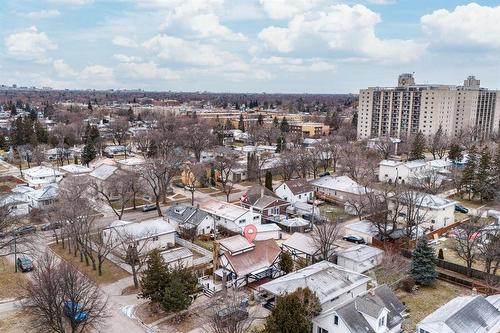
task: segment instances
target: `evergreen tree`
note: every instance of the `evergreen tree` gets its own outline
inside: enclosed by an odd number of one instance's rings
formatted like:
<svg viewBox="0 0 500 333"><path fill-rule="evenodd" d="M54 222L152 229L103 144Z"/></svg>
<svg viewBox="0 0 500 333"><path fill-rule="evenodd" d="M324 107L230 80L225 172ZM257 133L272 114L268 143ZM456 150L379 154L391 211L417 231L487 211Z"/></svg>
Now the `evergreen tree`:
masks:
<svg viewBox="0 0 500 333"><path fill-rule="evenodd" d="M455 143L450 144L450 148L448 153L448 157L452 162L457 163L463 158L463 154L461 146Z"/></svg>
<svg viewBox="0 0 500 333"><path fill-rule="evenodd" d="M240 113L238 125L238 129L242 131L243 132L245 132L245 125L243 115Z"/></svg>
<svg viewBox="0 0 500 333"><path fill-rule="evenodd" d="M418 283L422 285L431 285L435 281L437 277L435 257L435 253L434 249L430 246L426 236L424 234L418 241L415 249L412 254L412 260L411 264L410 273L411 277Z"/></svg>
<svg viewBox="0 0 500 333"><path fill-rule="evenodd" d="M475 193L479 193L481 202L484 200L489 200L494 197L495 187L495 181L493 173L493 167L491 155L487 146L482 151L479 160L476 179L475 189Z"/></svg>
<svg viewBox="0 0 500 333"><path fill-rule="evenodd" d="M493 162L492 168L494 177L495 185L496 189L499 190L500 190L500 142L497 146L495 156Z"/></svg>
<svg viewBox="0 0 500 333"><path fill-rule="evenodd" d="M279 126L279 122L276 116L273 118L273 123L272 123L274 127L278 127Z"/></svg>
<svg viewBox="0 0 500 333"><path fill-rule="evenodd" d="M262 114L260 114L258 115L257 124L260 126L262 126L264 121Z"/></svg>
<svg viewBox="0 0 500 333"><path fill-rule="evenodd" d="M305 309L299 297L294 293L278 297L275 306L270 314L266 319L264 333L311 333L311 321L307 318Z"/></svg>
<svg viewBox="0 0 500 333"><path fill-rule="evenodd" d="M37 143L41 143L45 144L48 143L48 132L37 120L34 125L35 134Z"/></svg>
<svg viewBox="0 0 500 333"><path fill-rule="evenodd" d="M163 258L158 250L153 250L149 255L146 263L147 265L141 276L140 285L141 292L139 294L140 297L149 299L154 302L161 302L163 298L163 294L168 281L168 268Z"/></svg>
<svg viewBox="0 0 500 333"><path fill-rule="evenodd" d="M422 132L420 130L415 137L412 143L412 148L409 155L409 160L412 160L425 159L424 150L425 152L426 146L426 140Z"/></svg>
<svg viewBox="0 0 500 333"><path fill-rule="evenodd" d="M353 115L351 122L352 127L357 128L358 120L358 114L356 111Z"/></svg>
<svg viewBox="0 0 500 333"><path fill-rule="evenodd" d="M472 199L472 195L474 191L474 184L475 186L477 168L478 160L476 147L473 145L468 152L467 161L464 168L462 173L462 177L460 182L461 188L465 188L465 190L468 195L469 200Z"/></svg>
<svg viewBox="0 0 500 333"><path fill-rule="evenodd" d="M95 158L97 154L95 149L94 142L90 140L87 140L87 142L83 148L81 155L81 159L82 165L86 165L88 166L91 161Z"/></svg>
<svg viewBox="0 0 500 333"><path fill-rule="evenodd" d="M178 312L186 309L191 303L191 299L189 294L186 290L186 286L181 279L180 276L171 276L165 286L163 294L161 299L160 304L163 309L168 312Z"/></svg>
<svg viewBox="0 0 500 333"><path fill-rule="evenodd" d="M87 109L88 107L88 110L92 111L93 109L91 102L89 100L88 104Z"/></svg>
<svg viewBox="0 0 500 333"><path fill-rule="evenodd" d="M225 130L228 130L233 129L233 126L231 121L229 120L231 119L227 119L225 125Z"/></svg>
<svg viewBox="0 0 500 333"><path fill-rule="evenodd" d="M273 180L272 173L270 171L266 171L265 176L265 187L270 190L273 191L273 183L272 185Z"/></svg>
<svg viewBox="0 0 500 333"><path fill-rule="evenodd" d="M289 125L287 120L286 117L283 117L283 118L280 125L281 132L285 133L289 132Z"/></svg>
<svg viewBox="0 0 500 333"><path fill-rule="evenodd" d="M286 252L282 252L280 261L279 266L280 269L287 274L293 271L294 263L290 253Z"/></svg>
<svg viewBox="0 0 500 333"><path fill-rule="evenodd" d="M277 140L277 145L276 152L279 153L285 150L286 148L286 141L284 136L280 135Z"/></svg>

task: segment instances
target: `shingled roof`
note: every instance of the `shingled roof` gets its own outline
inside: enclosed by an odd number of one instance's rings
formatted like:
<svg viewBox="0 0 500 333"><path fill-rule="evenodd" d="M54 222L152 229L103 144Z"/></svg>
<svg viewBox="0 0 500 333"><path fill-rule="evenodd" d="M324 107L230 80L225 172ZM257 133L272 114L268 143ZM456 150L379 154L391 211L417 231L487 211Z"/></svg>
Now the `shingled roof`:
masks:
<svg viewBox="0 0 500 333"><path fill-rule="evenodd" d="M298 178L300 179L296 179L285 181L284 184L286 184L294 195L296 195L313 191L313 187L309 184L307 180L303 178Z"/></svg>

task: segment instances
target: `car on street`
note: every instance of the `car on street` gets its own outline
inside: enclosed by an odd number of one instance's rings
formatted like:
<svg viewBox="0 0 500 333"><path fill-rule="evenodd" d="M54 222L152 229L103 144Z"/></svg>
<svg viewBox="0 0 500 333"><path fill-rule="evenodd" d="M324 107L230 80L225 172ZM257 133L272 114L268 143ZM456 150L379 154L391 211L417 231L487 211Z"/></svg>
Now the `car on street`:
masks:
<svg viewBox="0 0 500 333"><path fill-rule="evenodd" d="M470 211L467 208L462 205L458 204L456 204L455 207L455 212L458 212L467 214Z"/></svg>
<svg viewBox="0 0 500 333"><path fill-rule="evenodd" d="M156 204L147 204L143 206L142 209L143 212L147 212L152 211L157 209L157 208Z"/></svg>
<svg viewBox="0 0 500 333"><path fill-rule="evenodd" d="M36 227L32 225L25 225L27 226L22 226L15 229L12 233L15 236L20 236L36 232Z"/></svg>
<svg viewBox="0 0 500 333"><path fill-rule="evenodd" d="M352 235L347 235L341 238L344 240L352 243L361 244L366 244L365 240L361 237Z"/></svg>
<svg viewBox="0 0 500 333"><path fill-rule="evenodd" d="M17 258L17 260L16 264L18 268L21 272L28 272L32 271L34 267L33 264L32 260L26 257L20 257L22 258Z"/></svg>
<svg viewBox="0 0 500 333"><path fill-rule="evenodd" d="M326 171L326 172L321 173L318 175L319 177L330 176L330 172Z"/></svg>
<svg viewBox="0 0 500 333"><path fill-rule="evenodd" d="M43 226L39 229L42 231L47 231L59 229L62 227L62 223L60 222L52 222L54 223L49 223L42 225Z"/></svg>
<svg viewBox="0 0 500 333"><path fill-rule="evenodd" d="M66 316L73 320L77 322L81 322L85 320L87 317L87 312L81 309L79 304L74 302L70 300L68 300L64 302L64 312Z"/></svg>

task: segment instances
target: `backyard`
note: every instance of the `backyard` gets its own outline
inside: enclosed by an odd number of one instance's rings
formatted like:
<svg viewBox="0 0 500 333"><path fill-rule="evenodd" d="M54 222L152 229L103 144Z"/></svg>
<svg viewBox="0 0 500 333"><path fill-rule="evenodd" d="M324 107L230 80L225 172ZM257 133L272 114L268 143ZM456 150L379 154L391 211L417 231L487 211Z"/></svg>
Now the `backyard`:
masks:
<svg viewBox="0 0 500 333"><path fill-rule="evenodd" d="M61 257L81 272L99 284L106 284L115 282L121 279L129 276L129 273L124 270L115 264L108 260L103 263L103 273L100 277L97 270L93 270L91 265L87 266L85 262L80 262L80 256L74 257L73 254L69 254L67 249L63 249L60 244L53 243L48 246L54 253Z"/></svg>
<svg viewBox="0 0 500 333"><path fill-rule="evenodd" d="M24 293L24 286L27 282L27 278L22 272L15 273L15 269L14 264L10 263L6 258L0 258L0 299L13 298L21 298Z"/></svg>
<svg viewBox="0 0 500 333"><path fill-rule="evenodd" d="M428 315L452 299L459 296L468 295L471 293L468 289L454 285L448 283L437 279L433 286L423 287L425 286L419 286L418 290L410 293L397 289L396 294L401 301L406 305L409 315L403 323L403 328L405 332L412 332L415 330L416 324L426 317Z"/></svg>

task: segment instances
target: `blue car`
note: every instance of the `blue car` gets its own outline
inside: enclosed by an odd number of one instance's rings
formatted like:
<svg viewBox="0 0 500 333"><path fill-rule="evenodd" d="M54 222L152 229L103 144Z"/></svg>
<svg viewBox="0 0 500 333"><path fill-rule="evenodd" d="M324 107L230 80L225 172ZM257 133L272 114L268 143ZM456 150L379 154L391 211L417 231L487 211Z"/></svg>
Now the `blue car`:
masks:
<svg viewBox="0 0 500 333"><path fill-rule="evenodd" d="M459 204L456 204L455 207L455 211L458 212L466 214L468 213L468 209L465 207Z"/></svg>
<svg viewBox="0 0 500 333"><path fill-rule="evenodd" d="M87 318L87 314L85 311L81 310L79 304L69 300L64 302L64 312L66 316L77 322L81 322L85 320Z"/></svg>

